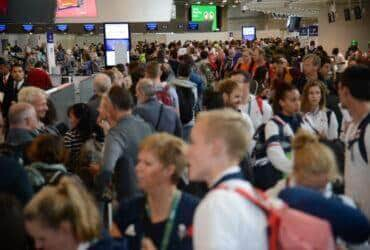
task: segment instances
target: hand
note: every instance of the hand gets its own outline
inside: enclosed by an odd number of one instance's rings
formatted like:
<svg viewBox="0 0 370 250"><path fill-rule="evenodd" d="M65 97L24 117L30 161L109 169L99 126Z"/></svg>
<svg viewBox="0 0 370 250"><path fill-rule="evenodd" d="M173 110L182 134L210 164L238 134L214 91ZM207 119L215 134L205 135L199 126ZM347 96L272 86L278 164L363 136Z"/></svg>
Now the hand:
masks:
<svg viewBox="0 0 370 250"><path fill-rule="evenodd" d="M105 135L107 135L109 130L111 127L111 126L107 120L100 120L99 119L98 124L103 130Z"/></svg>
<svg viewBox="0 0 370 250"><path fill-rule="evenodd" d="M93 176L95 177L99 172L100 170L100 165L97 163L90 163L88 169L89 173Z"/></svg>
<svg viewBox="0 0 370 250"><path fill-rule="evenodd" d="M145 238L142 240L141 249L142 250L157 250L155 246L154 245L154 244L151 239L147 238Z"/></svg>

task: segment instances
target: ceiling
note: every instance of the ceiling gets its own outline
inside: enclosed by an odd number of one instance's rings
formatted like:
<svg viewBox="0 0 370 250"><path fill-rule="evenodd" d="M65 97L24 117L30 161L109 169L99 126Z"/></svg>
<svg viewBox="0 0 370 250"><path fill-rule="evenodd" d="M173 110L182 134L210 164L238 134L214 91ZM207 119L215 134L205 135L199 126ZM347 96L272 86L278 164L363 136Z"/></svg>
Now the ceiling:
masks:
<svg viewBox="0 0 370 250"><path fill-rule="evenodd" d="M174 4L182 4L190 6L192 4L212 4L217 5L222 7L226 6L229 7L239 8L244 11L253 11L262 12L266 14L282 15L286 16L293 15L304 17L317 17L321 8L327 8L329 3L334 1L336 5L341 4L357 4L362 1L369 1L367 0L174 0Z"/></svg>

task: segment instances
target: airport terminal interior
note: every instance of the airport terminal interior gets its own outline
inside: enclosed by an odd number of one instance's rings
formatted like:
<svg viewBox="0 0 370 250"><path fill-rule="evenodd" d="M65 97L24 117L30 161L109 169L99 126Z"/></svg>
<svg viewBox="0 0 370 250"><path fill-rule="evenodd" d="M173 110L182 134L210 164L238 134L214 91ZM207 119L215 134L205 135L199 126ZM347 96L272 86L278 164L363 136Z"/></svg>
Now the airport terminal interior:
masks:
<svg viewBox="0 0 370 250"><path fill-rule="evenodd" d="M0 250L357 250L370 249L370 0L0 0Z"/></svg>

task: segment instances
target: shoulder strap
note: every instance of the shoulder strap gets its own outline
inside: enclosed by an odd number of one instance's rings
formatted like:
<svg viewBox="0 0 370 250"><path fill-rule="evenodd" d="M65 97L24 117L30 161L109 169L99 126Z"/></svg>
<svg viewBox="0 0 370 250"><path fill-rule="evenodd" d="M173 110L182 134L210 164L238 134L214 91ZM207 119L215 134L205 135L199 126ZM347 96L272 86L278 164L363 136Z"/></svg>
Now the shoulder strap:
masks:
<svg viewBox="0 0 370 250"><path fill-rule="evenodd" d="M329 108L326 113L327 117L328 129L330 126L331 120L331 116L332 112Z"/></svg>
<svg viewBox="0 0 370 250"><path fill-rule="evenodd" d="M155 126L155 130L158 130L158 128L161 118L163 110L163 104L161 104L160 107L158 118L157 122Z"/></svg>
<svg viewBox="0 0 370 250"><path fill-rule="evenodd" d="M366 118L360 123L359 128L360 132L359 139L359 147L360 153L366 163L368 163L368 159L369 160L367 156L367 152L365 142L365 134L367 126L370 122L370 114L368 114Z"/></svg>
<svg viewBox="0 0 370 250"><path fill-rule="evenodd" d="M279 138L282 140L284 137L284 127L286 123L278 116L276 115L274 115L271 120L275 122L277 124L279 131Z"/></svg>
<svg viewBox="0 0 370 250"><path fill-rule="evenodd" d="M257 104L261 114L263 115L263 99L259 96L257 96L256 99Z"/></svg>

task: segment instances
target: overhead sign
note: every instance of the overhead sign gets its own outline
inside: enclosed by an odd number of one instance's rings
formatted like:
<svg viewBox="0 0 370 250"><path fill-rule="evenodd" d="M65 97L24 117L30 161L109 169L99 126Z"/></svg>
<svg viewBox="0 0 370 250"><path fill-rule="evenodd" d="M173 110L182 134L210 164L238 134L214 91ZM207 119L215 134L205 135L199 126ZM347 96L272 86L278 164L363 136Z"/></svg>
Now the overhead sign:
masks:
<svg viewBox="0 0 370 250"><path fill-rule="evenodd" d="M57 0L57 6L56 17L60 18L71 17L95 17L97 16L97 12L96 1L94 0Z"/></svg>
<svg viewBox="0 0 370 250"><path fill-rule="evenodd" d="M129 53L131 45L129 27L128 23L114 23L110 24L104 24L104 40L106 60L106 66L114 66L120 63L129 63L130 59L129 57Z"/></svg>

